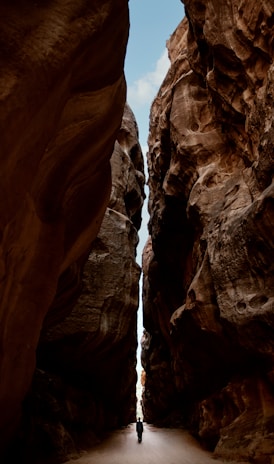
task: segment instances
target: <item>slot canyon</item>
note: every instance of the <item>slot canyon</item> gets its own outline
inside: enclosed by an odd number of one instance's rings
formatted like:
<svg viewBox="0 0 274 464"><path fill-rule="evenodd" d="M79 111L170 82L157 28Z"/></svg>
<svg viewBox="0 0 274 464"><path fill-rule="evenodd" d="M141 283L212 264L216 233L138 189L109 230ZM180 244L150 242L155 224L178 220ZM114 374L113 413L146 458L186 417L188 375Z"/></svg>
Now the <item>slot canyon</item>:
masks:
<svg viewBox="0 0 274 464"><path fill-rule="evenodd" d="M144 331L141 342L142 382L142 412L145 423L154 427L185 430L220 462L230 461L257 464L274 464L274 186L273 182L274 152L274 0L183 0L185 14L167 41L170 67L151 105L147 153L142 153L135 116L128 103L124 66L130 29L129 1L125 0L1 0L0 5L0 115L1 231L0 268L1 282L0 325L0 463L59 464L98 444L110 431L124 430L136 421L137 345L137 311L140 303L139 288L142 282L142 304ZM149 214L148 238L142 254L142 269L135 259L146 200Z"/></svg>

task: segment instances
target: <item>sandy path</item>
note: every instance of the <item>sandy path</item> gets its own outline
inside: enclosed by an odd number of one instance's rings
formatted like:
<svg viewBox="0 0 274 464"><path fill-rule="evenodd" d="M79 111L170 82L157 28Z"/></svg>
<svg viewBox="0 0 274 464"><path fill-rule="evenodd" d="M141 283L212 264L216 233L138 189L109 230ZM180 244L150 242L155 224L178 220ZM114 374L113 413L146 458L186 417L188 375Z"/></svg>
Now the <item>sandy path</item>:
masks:
<svg viewBox="0 0 274 464"><path fill-rule="evenodd" d="M160 429L144 424L143 440L141 444L137 443L137 438L135 430L135 424L131 424L126 429L114 432L103 442L99 445L86 452L79 458L68 461L66 464L167 464L217 464L225 462L213 458L210 452L202 450L198 443L185 431L178 429Z"/></svg>

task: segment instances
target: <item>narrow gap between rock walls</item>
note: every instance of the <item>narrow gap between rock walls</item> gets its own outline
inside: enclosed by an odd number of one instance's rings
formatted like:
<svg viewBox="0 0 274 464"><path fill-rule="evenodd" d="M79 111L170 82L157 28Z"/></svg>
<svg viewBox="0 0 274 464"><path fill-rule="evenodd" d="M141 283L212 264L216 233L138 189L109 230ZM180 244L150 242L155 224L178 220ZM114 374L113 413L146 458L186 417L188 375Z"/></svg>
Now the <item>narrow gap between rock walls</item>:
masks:
<svg viewBox="0 0 274 464"><path fill-rule="evenodd" d="M136 418L140 417L143 421L143 415L141 403L142 397L142 391L143 387L141 382L142 372L143 369L141 363L141 340L143 333L143 320L142 297L142 282L143 276L141 271L140 279L139 298L139 306L137 314L137 339L138 343L136 357L137 355L137 363L136 367L137 373L136 394L137 398L136 411Z"/></svg>

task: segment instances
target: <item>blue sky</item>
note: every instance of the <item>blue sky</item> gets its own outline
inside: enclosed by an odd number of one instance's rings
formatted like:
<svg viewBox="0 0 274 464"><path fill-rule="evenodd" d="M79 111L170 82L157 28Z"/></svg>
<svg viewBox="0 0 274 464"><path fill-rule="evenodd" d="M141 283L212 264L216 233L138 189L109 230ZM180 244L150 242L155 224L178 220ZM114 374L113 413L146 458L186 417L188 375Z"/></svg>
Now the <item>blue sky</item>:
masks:
<svg viewBox="0 0 274 464"><path fill-rule="evenodd" d="M129 0L130 18L130 31L125 64L125 72L127 83L127 99L129 104L135 115L139 130L139 141L142 147L144 157L146 161L147 142L149 126L149 114L151 103L156 95L169 67L169 61L166 46L166 42L184 16L184 7L180 0ZM139 232L140 240L137 255L137 261L141 265L141 255L148 235L147 230L148 216L146 203L143 210L142 228Z"/></svg>
<svg viewBox="0 0 274 464"><path fill-rule="evenodd" d="M152 101L156 95L169 66L169 62L166 49L166 42L184 16L184 7L180 0L129 0L130 18L130 31L125 64L125 71L128 88L128 102L134 112L139 128L141 146L147 145L149 112Z"/></svg>

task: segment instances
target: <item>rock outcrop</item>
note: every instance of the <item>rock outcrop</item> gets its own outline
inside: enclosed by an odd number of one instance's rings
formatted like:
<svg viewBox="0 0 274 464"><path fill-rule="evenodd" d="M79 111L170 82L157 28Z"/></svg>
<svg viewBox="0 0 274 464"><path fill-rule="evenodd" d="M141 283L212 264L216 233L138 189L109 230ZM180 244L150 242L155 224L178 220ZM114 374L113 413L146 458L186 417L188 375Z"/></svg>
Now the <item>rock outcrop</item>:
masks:
<svg viewBox="0 0 274 464"><path fill-rule="evenodd" d="M0 8L0 53L1 73L0 77L1 177L1 199L0 203L1 237L0 270L1 276L0 331L1 349L0 372L0 438L2 451L12 437L20 421L22 401L29 390L36 364L36 350L45 317L48 313L48 322L57 324L69 313L79 295L82 268L89 255L92 243L98 234L109 200L111 189L110 160L124 110L126 91L123 69L129 26L127 0L73 1L56 0L52 2L17 2L2 1ZM109 210L109 222L117 216ZM130 228L129 222L125 221L125 227Z"/></svg>
<svg viewBox="0 0 274 464"><path fill-rule="evenodd" d="M246 459L250 462L270 463L274 452L274 278L273 269L274 253L273 240L274 212L273 162L274 126L273 106L274 88L273 48L274 26L273 1L236 2L232 0L212 0L195 2L184 0L186 16L168 41L170 69L151 108L148 163L150 194L149 198L150 236L143 255L144 281L144 320L145 330L142 358L146 374L146 386L143 398L145 419L150 422L173 423L181 420L217 454L226 458Z"/></svg>

